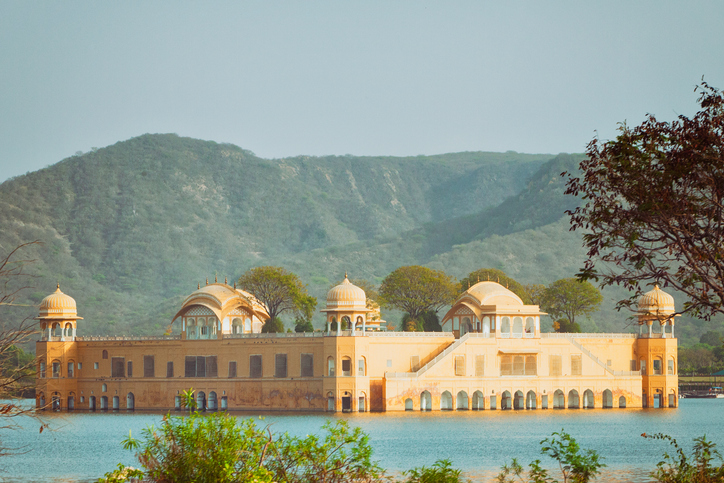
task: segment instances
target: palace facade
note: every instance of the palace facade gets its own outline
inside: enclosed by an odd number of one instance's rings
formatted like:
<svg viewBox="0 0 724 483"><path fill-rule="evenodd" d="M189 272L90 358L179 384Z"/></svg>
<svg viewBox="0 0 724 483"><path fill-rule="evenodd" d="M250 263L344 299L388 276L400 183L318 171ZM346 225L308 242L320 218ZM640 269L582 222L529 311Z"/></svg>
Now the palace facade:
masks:
<svg viewBox="0 0 724 483"><path fill-rule="evenodd" d="M61 410L181 410L182 392L193 389L200 410L366 411L677 407L678 403L677 341L674 335L674 298L656 287L639 300L638 334L581 334L541 333L539 306L525 305L517 295L495 282L478 282L462 294L442 319L443 332L412 333L383 331L377 311L368 309L365 292L346 279L328 292L325 310L326 328L324 332L261 334L261 325L268 316L264 306L248 293L227 284L216 282L200 287L186 298L173 320L181 319L181 334L153 337L92 337L76 335L79 320L75 300L59 290L42 300L39 312L41 339L35 344L38 361L37 407Z"/></svg>

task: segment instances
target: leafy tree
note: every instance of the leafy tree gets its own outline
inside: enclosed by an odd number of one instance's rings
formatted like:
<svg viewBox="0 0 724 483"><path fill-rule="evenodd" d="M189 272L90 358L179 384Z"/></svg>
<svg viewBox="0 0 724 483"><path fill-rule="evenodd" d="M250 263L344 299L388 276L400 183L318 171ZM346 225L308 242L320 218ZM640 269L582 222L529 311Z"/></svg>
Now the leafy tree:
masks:
<svg viewBox="0 0 724 483"><path fill-rule="evenodd" d="M295 332L313 332L314 328L312 323L312 319L317 305L317 298L307 295L300 295L297 302L297 306L295 322Z"/></svg>
<svg viewBox="0 0 724 483"><path fill-rule="evenodd" d="M700 337L700 343L708 345L712 347L717 347L722 345L721 333L714 331L708 331Z"/></svg>
<svg viewBox="0 0 724 483"><path fill-rule="evenodd" d="M530 304L536 305L540 306L546 289L545 285L541 284L526 284L524 287Z"/></svg>
<svg viewBox="0 0 724 483"><path fill-rule="evenodd" d="M597 310L603 300L600 291L589 282L579 280L575 278L566 278L554 282L547 287L543 294L541 301L541 308L557 321L553 324L557 332L581 332L575 320L577 316L588 316ZM577 326L579 330L564 330L567 329L575 329Z"/></svg>
<svg viewBox="0 0 724 483"><path fill-rule="evenodd" d="M643 291L641 282L660 281L687 296L682 312L689 312L707 319L716 314L724 314L724 174L724 94L703 81L697 87L701 109L692 119L682 116L670 123L660 122L652 115L639 126L632 128L623 123L615 140L602 142L595 138L587 147L587 158L580 163L580 177L568 173L566 194L582 197L583 205L569 211L572 230L582 230L587 257L578 277L584 280L597 280L602 286L621 285L635 292L630 298L618 302L619 307L634 305Z"/></svg>
<svg viewBox="0 0 724 483"><path fill-rule="evenodd" d="M674 450L675 455L664 454L664 460L657 464L657 469L650 474L658 483L711 483L724 481L724 462L714 443L704 437L694 438L693 454L687 455L674 438L660 433L649 435L643 432L642 437L651 439L668 441ZM713 462L718 459L718 465Z"/></svg>
<svg viewBox="0 0 724 483"><path fill-rule="evenodd" d="M308 302L306 288L302 283L298 276L281 267L267 266L263 266L249 269L238 279L238 285L244 290L254 295L265 307L270 319L276 319L284 312L298 310Z"/></svg>
<svg viewBox="0 0 724 483"><path fill-rule="evenodd" d="M490 281L499 283L507 288L520 297L525 304L531 304L532 302L528 291L525 286L521 284L514 279L510 277L501 270L492 268L482 268L472 272L466 277L460 281L460 291L462 292L479 282Z"/></svg>
<svg viewBox="0 0 724 483"><path fill-rule="evenodd" d="M262 325L261 332L264 333L283 333L285 330L284 323L278 318L270 318Z"/></svg>
<svg viewBox="0 0 724 483"><path fill-rule="evenodd" d="M391 273L384 279L380 288L380 297L382 304L402 310L408 313L411 318L415 320L424 312L429 311L437 312L440 308L453 302L458 294L457 285L452 278L443 272L420 266L405 266L397 269Z"/></svg>
<svg viewBox="0 0 724 483"><path fill-rule="evenodd" d="M409 332L441 332L442 328L437 313L433 311L426 311L421 313L417 320L412 319L409 314L405 313L401 320L401 330Z"/></svg>

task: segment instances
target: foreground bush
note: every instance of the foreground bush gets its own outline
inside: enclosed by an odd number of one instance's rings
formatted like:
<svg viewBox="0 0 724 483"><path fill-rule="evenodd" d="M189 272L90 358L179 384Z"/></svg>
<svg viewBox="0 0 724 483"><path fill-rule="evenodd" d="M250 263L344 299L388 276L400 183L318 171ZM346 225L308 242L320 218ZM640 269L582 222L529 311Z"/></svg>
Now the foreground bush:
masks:
<svg viewBox="0 0 724 483"><path fill-rule="evenodd" d="M716 449L715 444L703 437L695 438L692 455L688 456L678 444L676 440L670 436L659 433L647 436L644 432L643 437L658 440L668 441L670 445L674 448L675 454L671 456L668 452L664 452L664 460L657 464L657 469L650 474L659 482L664 483L711 483L724 481L724 462L720 454ZM712 464L716 457L719 465Z"/></svg>
<svg viewBox="0 0 724 483"><path fill-rule="evenodd" d="M187 417L166 415L159 428L151 426L143 430L142 440L132 439L131 434L123 443L124 448L136 451L142 470L129 469L120 465L118 470L106 475L102 482L143 481L171 483L192 482L204 483L269 482L281 482L300 483L304 482L355 483L382 481L383 470L371 460L372 451L367 436L358 428L352 428L344 421L326 423L323 427L325 433L321 438L315 435L298 438L284 434L275 436L268 427L259 430L253 419L241 420L223 413L217 413L206 416L194 412Z"/></svg>

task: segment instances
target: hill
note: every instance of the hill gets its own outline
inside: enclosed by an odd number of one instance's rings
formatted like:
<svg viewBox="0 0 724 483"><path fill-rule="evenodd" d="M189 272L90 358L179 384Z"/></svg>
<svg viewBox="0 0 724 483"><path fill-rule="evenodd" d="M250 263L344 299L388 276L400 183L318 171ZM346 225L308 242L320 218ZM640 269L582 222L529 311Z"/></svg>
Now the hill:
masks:
<svg viewBox="0 0 724 483"><path fill-rule="evenodd" d="M282 265L298 274L322 304L327 290L346 271L377 283L400 265L421 264L440 269L460 278L479 267L498 267L523 283L547 283L576 273L584 257L579 234L569 232L563 213L577 201L563 195L562 171L575 169L582 156L472 152L410 157L301 156L282 159L263 159L238 146L169 135L145 135L64 160L42 170L12 179L0 185L0 246L7 248L36 238L45 244L33 248L35 288L22 302L29 306L13 308L15 318L35 314L32 306L53 290L56 281L78 301L82 334L163 334L183 298L207 279L234 280L251 266ZM586 330L625 331L627 315L614 312L613 301L624 294L609 289L602 311L583 325ZM711 326L698 322L680 333L692 339ZM382 315L395 322L400 314L389 311Z"/></svg>

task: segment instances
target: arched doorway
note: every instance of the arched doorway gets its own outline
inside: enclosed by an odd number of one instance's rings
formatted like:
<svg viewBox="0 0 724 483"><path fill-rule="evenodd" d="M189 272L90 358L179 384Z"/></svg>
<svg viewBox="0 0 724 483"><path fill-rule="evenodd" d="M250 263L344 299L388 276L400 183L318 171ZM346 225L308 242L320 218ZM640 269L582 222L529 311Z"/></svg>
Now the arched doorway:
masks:
<svg viewBox="0 0 724 483"><path fill-rule="evenodd" d="M197 410L202 411L206 410L206 396L204 392L200 390L197 394L196 399Z"/></svg>
<svg viewBox="0 0 724 483"><path fill-rule="evenodd" d="M482 392L480 391L475 391L472 398L472 409L475 410L483 410L484 408L484 396Z"/></svg>
<svg viewBox="0 0 724 483"><path fill-rule="evenodd" d="M530 390L526 395L526 409L535 409L537 408L536 401L536 394L534 391Z"/></svg>
<svg viewBox="0 0 724 483"><path fill-rule="evenodd" d="M452 396L450 392L449 391L445 391L441 394L440 401L440 409L443 410L451 410L453 409L452 400Z"/></svg>
<svg viewBox="0 0 724 483"><path fill-rule="evenodd" d="M626 408L626 400L625 396L620 396L619 399L619 403L618 407L621 408Z"/></svg>
<svg viewBox="0 0 724 483"><path fill-rule="evenodd" d="M576 389L573 389L569 391L568 396L568 408L571 409L579 409L580 407L579 394Z"/></svg>
<svg viewBox="0 0 724 483"><path fill-rule="evenodd" d="M586 409L590 409L594 408L594 398L593 393L590 389L586 389L588 390L584 391L583 398L583 408Z"/></svg>
<svg viewBox="0 0 724 483"><path fill-rule="evenodd" d="M70 393L70 394L67 399L67 409L69 410L73 410L75 409L74 405L75 401L75 398L74 393Z"/></svg>
<svg viewBox="0 0 724 483"><path fill-rule="evenodd" d="M60 394L56 392L57 393L53 393L51 402L51 406L52 410L56 411L60 411L61 409L61 401Z"/></svg>
<svg viewBox="0 0 724 483"><path fill-rule="evenodd" d="M134 410L135 408L135 398L133 393L129 392L127 395L126 402L126 409L129 410Z"/></svg>
<svg viewBox="0 0 724 483"><path fill-rule="evenodd" d="M107 410L108 408L108 397L106 396L102 396L100 402L100 409L103 410Z"/></svg>
<svg viewBox="0 0 724 483"><path fill-rule="evenodd" d="M613 406L613 398L611 390L608 389L604 390L604 391L602 395L602 408L606 409L614 407Z"/></svg>
<svg viewBox="0 0 724 483"><path fill-rule="evenodd" d="M556 409L565 409L565 396L563 391L559 389L555 391L553 398L553 408Z"/></svg>
<svg viewBox="0 0 724 483"><path fill-rule="evenodd" d="M501 396L501 410L505 410L512 409L512 405L511 396L510 392L506 390Z"/></svg>
<svg viewBox="0 0 724 483"><path fill-rule="evenodd" d="M336 411L335 403L335 399L333 394L332 392L328 392L327 399L327 411Z"/></svg>
<svg viewBox="0 0 724 483"><path fill-rule="evenodd" d="M662 391L658 388L655 392L654 397L654 408L664 408Z"/></svg>
<svg viewBox="0 0 724 483"><path fill-rule="evenodd" d="M112 407L113 410L119 410L120 403L119 396L113 396L112 403L113 406Z"/></svg>
<svg viewBox="0 0 724 483"><path fill-rule="evenodd" d="M94 396L90 396L89 399L89 410L95 411L96 409L96 397Z"/></svg>
<svg viewBox="0 0 724 483"><path fill-rule="evenodd" d="M358 412L365 412L366 410L366 396L365 392L361 391L359 394L358 399Z"/></svg>
<svg viewBox="0 0 724 483"><path fill-rule="evenodd" d="M432 404L431 393L428 391L423 391L420 396L420 410L423 411L430 411L432 408Z"/></svg>
<svg viewBox="0 0 724 483"><path fill-rule="evenodd" d="M669 394L668 397L668 408L672 408L676 407L677 398L676 396L676 392L672 389Z"/></svg>
<svg viewBox="0 0 724 483"><path fill-rule="evenodd" d="M525 409L525 400L524 395L522 391L518 390L519 391L516 391L514 395L514 399L513 403L514 409L518 410Z"/></svg>
<svg viewBox="0 0 724 483"><path fill-rule="evenodd" d="M466 392L464 391L459 391L456 397L456 409L459 410L467 410L469 409L468 404L468 396Z"/></svg>
<svg viewBox="0 0 724 483"><path fill-rule="evenodd" d="M207 406L209 410L216 410L218 409L217 402L217 394L213 391L211 391L208 396Z"/></svg>
<svg viewBox="0 0 724 483"><path fill-rule="evenodd" d="M414 408L412 399L408 398L406 398L404 403L405 405L405 410L408 411L412 411Z"/></svg>

